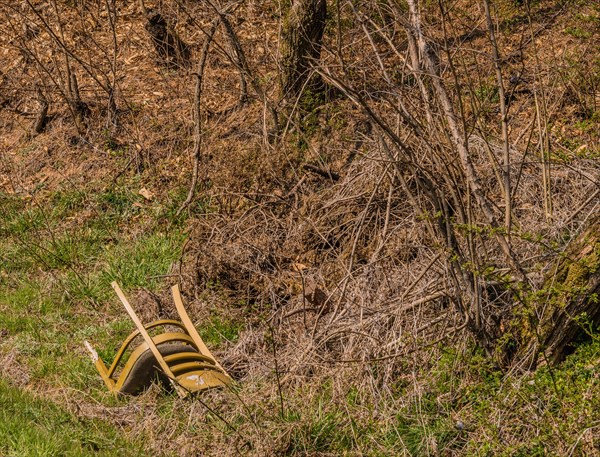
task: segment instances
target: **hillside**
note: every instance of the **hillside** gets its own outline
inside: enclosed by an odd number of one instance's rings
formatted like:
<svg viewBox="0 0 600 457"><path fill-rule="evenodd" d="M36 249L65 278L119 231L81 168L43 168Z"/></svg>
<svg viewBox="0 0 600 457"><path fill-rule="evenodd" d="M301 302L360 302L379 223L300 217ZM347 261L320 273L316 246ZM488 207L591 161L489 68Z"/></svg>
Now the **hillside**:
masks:
<svg viewBox="0 0 600 457"><path fill-rule="evenodd" d="M0 455L342 455L471 456L594 455L600 453L600 218L600 6L590 0L466 2L342 1L249 2L24 0L0 2ZM233 387L182 400L155 385L140 396L115 398L107 392L82 342L90 341L109 362L133 326L109 284L119 281L144 322L175 316L169 286L180 284L189 313L207 344L237 383Z"/></svg>

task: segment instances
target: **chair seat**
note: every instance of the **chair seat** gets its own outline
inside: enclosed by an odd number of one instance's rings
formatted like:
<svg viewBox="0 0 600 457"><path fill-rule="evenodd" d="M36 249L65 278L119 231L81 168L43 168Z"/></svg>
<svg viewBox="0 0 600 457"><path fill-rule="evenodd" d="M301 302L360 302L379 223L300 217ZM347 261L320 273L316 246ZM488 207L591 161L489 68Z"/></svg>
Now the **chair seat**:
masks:
<svg viewBox="0 0 600 457"><path fill-rule="evenodd" d="M119 393L135 395L149 387L152 382L157 379L165 386L169 385L168 377L166 377L160 368L151 350L147 348L140 354L129 368L124 368L116 383L116 389ZM161 354L165 357L183 351L189 351L189 346L182 344L163 344L158 347Z"/></svg>
<svg viewBox="0 0 600 457"><path fill-rule="evenodd" d="M225 374L214 369L208 369L206 370L197 370L189 372L177 377L177 382L189 392L198 392L206 389L225 386L231 382L230 378Z"/></svg>
<svg viewBox="0 0 600 457"><path fill-rule="evenodd" d="M189 384L193 392L224 384L226 378L222 376L205 375L205 372L214 371L220 371L213 360L195 351L190 345L178 343L164 343L156 345L178 381L182 378L185 382L181 383L187 389ZM170 386L169 379L160 367L150 349L143 342L133 353L130 359L116 380L116 388L120 393L135 395L149 387L153 380L158 380L166 387ZM193 376L188 379L188 375Z"/></svg>

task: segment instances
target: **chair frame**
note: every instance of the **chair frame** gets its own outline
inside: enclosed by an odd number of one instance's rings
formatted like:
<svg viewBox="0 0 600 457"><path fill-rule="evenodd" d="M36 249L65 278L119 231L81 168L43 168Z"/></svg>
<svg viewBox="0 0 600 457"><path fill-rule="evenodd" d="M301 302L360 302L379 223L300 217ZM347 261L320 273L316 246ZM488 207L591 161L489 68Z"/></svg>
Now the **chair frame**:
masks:
<svg viewBox="0 0 600 457"><path fill-rule="evenodd" d="M213 387L231 384L231 378L223 368L216 360L198 333L184 307L178 284L172 287L173 298L181 321L170 319L163 319L144 325L135 312L119 286L115 281L111 285L137 328L125 340L118 351L109 369L90 344L85 340L85 345L90 352L95 365L110 392L119 393L135 365L143 354L149 349L162 372L169 380L179 396L184 397L193 392ZM182 381L187 374L205 371L212 374L213 380L207 383L202 378L200 383L190 389L190 382L187 388L182 385ZM117 368L126 352L137 336L142 336L143 342L135 348L125 366L118 377L114 376ZM187 351L179 351L164 356L157 346L165 343L182 343L194 350ZM166 332L153 337L149 335L148 330L165 325L177 327L181 332ZM186 379L201 378L197 375L193 374Z"/></svg>

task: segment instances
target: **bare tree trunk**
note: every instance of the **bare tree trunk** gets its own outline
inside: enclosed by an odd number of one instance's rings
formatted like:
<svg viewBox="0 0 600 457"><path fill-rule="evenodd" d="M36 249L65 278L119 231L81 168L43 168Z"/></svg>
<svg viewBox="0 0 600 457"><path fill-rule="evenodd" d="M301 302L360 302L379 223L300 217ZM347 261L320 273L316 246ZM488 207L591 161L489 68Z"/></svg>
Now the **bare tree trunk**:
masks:
<svg viewBox="0 0 600 457"><path fill-rule="evenodd" d="M292 99L298 96L306 86L312 90L319 90L323 87L321 80L316 76L311 76L311 61L317 61L320 57L322 40L325 27L327 9L326 0L294 0L292 6L284 20L282 33L283 37L281 49L281 64L282 68L281 85L281 90L284 98Z"/></svg>

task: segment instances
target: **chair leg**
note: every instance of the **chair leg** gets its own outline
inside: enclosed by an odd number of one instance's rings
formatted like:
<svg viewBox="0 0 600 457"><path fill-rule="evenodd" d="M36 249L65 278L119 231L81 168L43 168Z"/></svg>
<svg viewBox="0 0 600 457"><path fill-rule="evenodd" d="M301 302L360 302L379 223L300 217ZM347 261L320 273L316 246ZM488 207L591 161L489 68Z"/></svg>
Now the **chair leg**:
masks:
<svg viewBox="0 0 600 457"><path fill-rule="evenodd" d="M90 354L95 366L109 390L109 391L114 392L115 390L115 381L109 376L108 371L104 363L97 353L88 341L83 341Z"/></svg>
<svg viewBox="0 0 600 457"><path fill-rule="evenodd" d="M184 307L178 284L172 286L172 293L176 308L181 320L189 334L197 345L202 355L206 355L215 361L216 366L229 378L231 377L228 374L215 358L207 347L197 331Z"/></svg>

